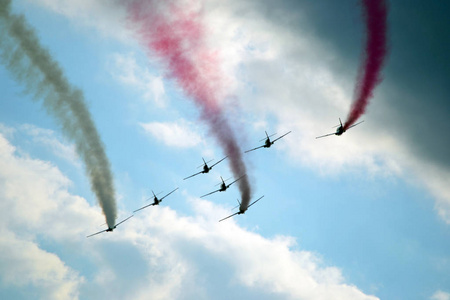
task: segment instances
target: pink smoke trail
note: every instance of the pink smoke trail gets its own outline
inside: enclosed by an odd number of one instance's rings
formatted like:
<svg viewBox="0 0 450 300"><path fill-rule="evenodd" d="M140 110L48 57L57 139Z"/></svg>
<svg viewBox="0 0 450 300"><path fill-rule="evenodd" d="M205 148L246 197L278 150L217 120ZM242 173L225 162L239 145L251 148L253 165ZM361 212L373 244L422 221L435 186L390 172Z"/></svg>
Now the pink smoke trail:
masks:
<svg viewBox="0 0 450 300"><path fill-rule="evenodd" d="M168 12L161 8L161 2L138 0L131 3L128 7L132 29L136 31L141 42L151 54L155 54L166 64L169 77L175 79L178 84L200 109L202 119L206 121L212 134L223 148L229 159L231 169L236 178L246 173L246 168L242 158L242 152L238 145L236 138L219 104L223 96L223 77L221 73L217 54L206 47L204 40L205 32L198 13L189 12L178 6L170 4ZM246 209L250 200L251 190L247 175L236 183L238 183L241 195L241 209Z"/></svg>
<svg viewBox="0 0 450 300"><path fill-rule="evenodd" d="M387 6L385 0L363 0L363 15L366 21L367 42L360 70L355 89L355 98L350 112L344 125L344 130L346 130L364 113L369 100L373 95L373 90L382 80L380 73L387 54L387 41L386 37L387 21Z"/></svg>

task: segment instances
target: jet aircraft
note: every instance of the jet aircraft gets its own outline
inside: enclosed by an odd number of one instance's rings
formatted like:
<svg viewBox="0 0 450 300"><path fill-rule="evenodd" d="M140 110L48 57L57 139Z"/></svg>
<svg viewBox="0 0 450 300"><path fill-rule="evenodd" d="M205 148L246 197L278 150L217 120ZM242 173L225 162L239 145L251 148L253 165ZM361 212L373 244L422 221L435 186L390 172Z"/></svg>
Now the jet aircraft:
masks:
<svg viewBox="0 0 450 300"><path fill-rule="evenodd" d="M332 133L316 137L316 139L328 136L335 135L339 136L343 134L343 133L347 131L343 129L345 128L344 127L342 123L340 118L339 117L340 125L334 126L337 127L337 128L335 133ZM360 124L361 123L365 121L362 121L348 127L347 130L355 126Z"/></svg>
<svg viewBox="0 0 450 300"><path fill-rule="evenodd" d="M239 208L239 212L237 212L231 215L220 220L218 221L220 222L227 219L232 217L236 215L243 214L245 214L245 211L251 206L257 202L264 197L264 195L262 196L261 197L250 204L244 209ZM238 199L239 207L241 204Z"/></svg>
<svg viewBox="0 0 450 300"><path fill-rule="evenodd" d="M213 194L213 193L226 191L231 185L239 180L246 175L243 175L239 177L239 178L227 185L226 186L225 182L222 177L220 177L222 181L220 188L214 191L209 193L202 196L200 197L202 198L209 195Z"/></svg>
<svg viewBox="0 0 450 300"><path fill-rule="evenodd" d="M103 230L93 234L87 236L87 238L104 232L111 232L118 226L132 217L134 216L132 214L131 216L123 220L117 224L112 227L108 227L108 229Z"/></svg>
<svg viewBox="0 0 450 300"><path fill-rule="evenodd" d="M203 170L199 172L185 178L182 180L186 180L187 179L203 173L208 173L214 166L218 164L222 161L228 157L226 156L214 164L210 166L209 167L207 163L211 162L213 160L206 162L202 157L204 163L197 168L199 168L203 166Z"/></svg>
<svg viewBox="0 0 450 300"><path fill-rule="evenodd" d="M278 140L282 138L288 134L292 132L290 131L284 134L276 139L272 141L270 139L271 136L276 135L274 134L269 136L265 130L266 136L267 137L261 140L259 141L263 141L265 139L265 141L264 145L258 147L245 151L245 153L247 153L254 150L261 148L269 148Z"/></svg>
<svg viewBox="0 0 450 300"><path fill-rule="evenodd" d="M153 196L153 198L154 202L150 204L144 206L132 212L134 212L134 213L150 206L159 205L160 202L162 202L162 200L174 192L179 188L177 186L177 188L173 190L167 194L163 197L159 199L157 197L152 190ZM147 199L148 200L152 198Z"/></svg>

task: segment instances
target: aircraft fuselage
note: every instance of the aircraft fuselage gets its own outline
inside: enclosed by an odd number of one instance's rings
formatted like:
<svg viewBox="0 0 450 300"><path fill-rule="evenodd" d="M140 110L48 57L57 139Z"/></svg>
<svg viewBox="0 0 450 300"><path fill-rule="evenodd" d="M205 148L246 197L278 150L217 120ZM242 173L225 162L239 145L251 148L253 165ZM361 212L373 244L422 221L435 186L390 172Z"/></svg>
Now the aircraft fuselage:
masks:
<svg viewBox="0 0 450 300"><path fill-rule="evenodd" d="M343 126L339 126L336 131L335 135L339 135L338 136L343 134L345 132Z"/></svg>

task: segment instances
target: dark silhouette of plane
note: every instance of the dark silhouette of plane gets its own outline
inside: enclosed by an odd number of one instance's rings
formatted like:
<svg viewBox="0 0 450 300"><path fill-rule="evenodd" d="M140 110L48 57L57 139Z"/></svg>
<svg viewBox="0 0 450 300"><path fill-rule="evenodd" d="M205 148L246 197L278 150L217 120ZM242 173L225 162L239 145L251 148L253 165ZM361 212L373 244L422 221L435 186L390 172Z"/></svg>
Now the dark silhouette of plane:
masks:
<svg viewBox="0 0 450 300"><path fill-rule="evenodd" d="M284 134L276 139L272 141L271 142L270 137L276 134L276 133L269 136L265 130L266 136L267 137L259 141L261 141L265 140L265 141L264 145L258 147L245 151L245 153L247 153L254 150L261 148L269 148L278 140L282 138L288 134L292 132L290 131Z"/></svg>
<svg viewBox="0 0 450 300"><path fill-rule="evenodd" d="M179 188L177 186L177 188L173 190L167 194L163 197L159 199L157 197L152 190L153 198L154 202L150 204L144 206L132 212L134 212L134 213L150 206L159 205L160 202L162 202L162 200L174 192ZM147 199L148 200L152 198Z"/></svg>
<svg viewBox="0 0 450 300"><path fill-rule="evenodd" d="M87 238L104 232L111 232L118 226L132 217L134 216L132 214L131 216L123 220L117 224L112 227L108 227L108 229L103 230L93 234L87 236Z"/></svg>
<svg viewBox="0 0 450 300"><path fill-rule="evenodd" d="M232 217L236 215L243 214L245 214L245 211L251 206L257 202L265 196L263 194L263 196L256 200L250 204L244 209L240 208L242 207L239 208L239 212L237 212L231 215L220 220L218 221L220 222L227 219ZM238 199L239 206L242 206L241 205L241 204Z"/></svg>
<svg viewBox="0 0 450 300"><path fill-rule="evenodd" d="M328 136L335 135L339 136L343 134L347 130L355 126L360 124L361 123L365 121L363 121L359 122L351 126L350 126L345 130L340 118L339 117L340 125L334 126L337 127L337 128L335 133L332 133L316 137L316 139Z"/></svg>
<svg viewBox="0 0 450 300"><path fill-rule="evenodd" d="M187 179L203 173L208 173L214 166L218 164L222 161L228 157L226 156L214 164L210 166L209 166L206 164L210 162L213 160L211 160L207 162L202 158L204 163L197 168L199 168L203 166L203 170L199 172L185 178L182 180L186 180Z"/></svg>
<svg viewBox="0 0 450 300"><path fill-rule="evenodd" d="M223 182L219 184L221 185L219 189L209 193L202 196L201 197L201 198L212 194L218 192L222 192L227 190L231 185L239 180L246 175L243 175L239 177L239 178L227 185L226 186L225 182L222 177L220 177L222 181Z"/></svg>

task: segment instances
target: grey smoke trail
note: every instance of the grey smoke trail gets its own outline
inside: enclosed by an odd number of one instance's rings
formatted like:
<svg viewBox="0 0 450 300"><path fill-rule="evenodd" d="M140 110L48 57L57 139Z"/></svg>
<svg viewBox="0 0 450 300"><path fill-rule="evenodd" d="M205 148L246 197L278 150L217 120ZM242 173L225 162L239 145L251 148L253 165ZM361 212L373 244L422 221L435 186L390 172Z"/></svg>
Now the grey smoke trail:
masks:
<svg viewBox="0 0 450 300"><path fill-rule="evenodd" d="M26 86L26 92L32 94L36 100L43 99L43 104L49 114L53 115L61 125L65 135L75 143L77 152L85 163L87 173L90 179L91 187L95 194L106 218L107 226L114 227L117 214L115 194L110 166L105 151L98 133L86 105L82 92L78 89L71 86L57 62L53 60L49 52L42 47L34 31L26 22L23 16L11 14L11 0L0 0L0 31L2 35L0 42L0 59L15 78Z"/></svg>

